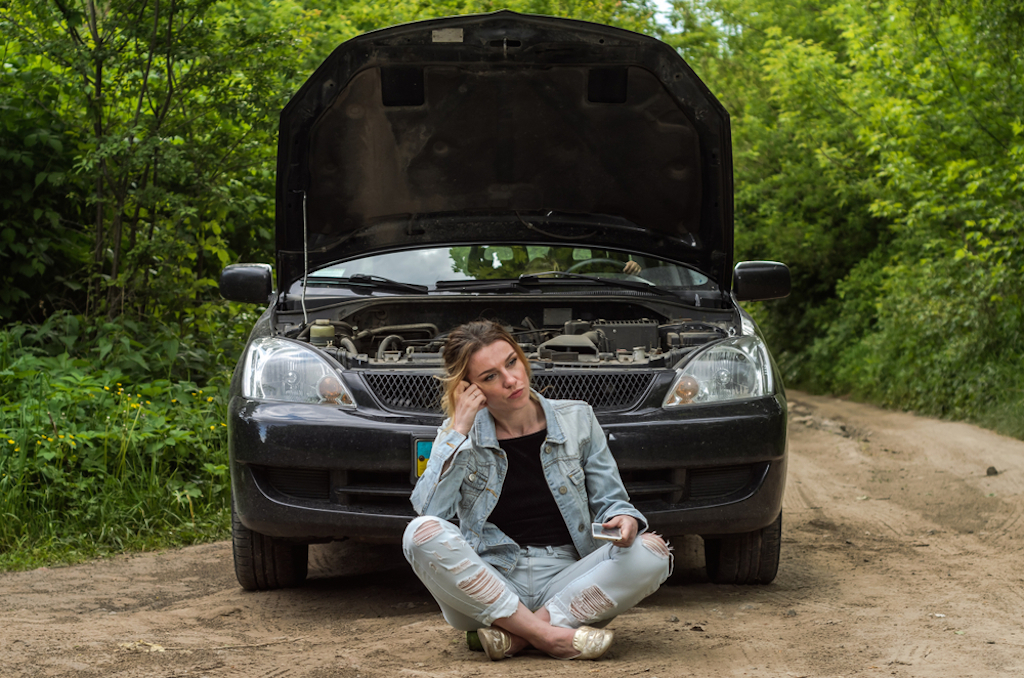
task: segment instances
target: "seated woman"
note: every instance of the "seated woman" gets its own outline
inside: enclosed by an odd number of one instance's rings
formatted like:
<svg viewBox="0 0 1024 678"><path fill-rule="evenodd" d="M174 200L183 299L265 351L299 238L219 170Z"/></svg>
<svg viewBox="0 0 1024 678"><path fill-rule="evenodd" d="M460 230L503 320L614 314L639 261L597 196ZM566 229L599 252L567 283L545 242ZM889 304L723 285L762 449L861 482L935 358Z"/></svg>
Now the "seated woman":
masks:
<svg viewBox="0 0 1024 678"><path fill-rule="evenodd" d="M604 435L589 404L578 401L551 401L531 390L529 362L516 341L497 323L479 320L460 327L450 333L443 353L446 372L443 406L448 418L441 426L425 470L411 497L418 515L406 529L402 546L407 559L438 603L446 620L458 630L476 630L487 656L494 661L532 647L561 659L601 657L611 644L613 632L599 627L657 590L671 572L669 546L659 537L646 531L647 521L630 503ZM613 541L599 542L592 534L592 520L622 534ZM454 515L460 520L458 528L447 520Z"/></svg>

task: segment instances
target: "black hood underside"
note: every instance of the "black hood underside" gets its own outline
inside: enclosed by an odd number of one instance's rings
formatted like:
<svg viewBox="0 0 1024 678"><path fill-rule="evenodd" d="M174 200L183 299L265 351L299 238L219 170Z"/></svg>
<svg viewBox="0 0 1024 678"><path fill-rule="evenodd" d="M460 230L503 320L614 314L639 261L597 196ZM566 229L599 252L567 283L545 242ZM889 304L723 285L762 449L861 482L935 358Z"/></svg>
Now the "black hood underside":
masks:
<svg viewBox="0 0 1024 678"><path fill-rule="evenodd" d="M693 264L728 287L732 244L732 192L728 116L701 81L669 46L646 36L584 22L502 13L436 20L377 31L344 43L329 57L282 112L278 171L277 232L279 287L302 277L302 268L375 252L428 244L504 242L517 228L508 227L536 214L555 227L530 229L529 238L542 243L592 235L596 242ZM565 215L566 229L558 229L559 215ZM586 230L570 225L588 221Z"/></svg>

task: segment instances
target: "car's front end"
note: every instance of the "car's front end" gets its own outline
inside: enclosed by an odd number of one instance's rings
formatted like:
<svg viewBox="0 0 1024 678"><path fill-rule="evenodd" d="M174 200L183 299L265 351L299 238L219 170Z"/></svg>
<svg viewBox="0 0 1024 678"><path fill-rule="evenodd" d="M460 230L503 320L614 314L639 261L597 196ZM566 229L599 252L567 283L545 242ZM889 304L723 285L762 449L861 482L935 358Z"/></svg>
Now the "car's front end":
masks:
<svg viewBox="0 0 1024 678"><path fill-rule="evenodd" d="M303 577L305 544L338 539L397 542L413 513L408 500L441 420L438 403L441 352L447 332L470 319L492 318L508 326L531 360L534 388L552 398L584 399L594 406L633 502L662 535L704 535L713 579L721 581L770 581L775 575L786 457L786 404L783 388L763 338L737 301L780 297L788 292L788 269L766 261L732 265L731 168L727 114L673 50L651 38L593 24L503 12L412 24L370 34L341 45L282 112L278 189L277 291L269 295L272 275L266 266L228 267L221 282L226 297L268 303L233 377L229 431L238 578L249 589L295 584Z"/></svg>

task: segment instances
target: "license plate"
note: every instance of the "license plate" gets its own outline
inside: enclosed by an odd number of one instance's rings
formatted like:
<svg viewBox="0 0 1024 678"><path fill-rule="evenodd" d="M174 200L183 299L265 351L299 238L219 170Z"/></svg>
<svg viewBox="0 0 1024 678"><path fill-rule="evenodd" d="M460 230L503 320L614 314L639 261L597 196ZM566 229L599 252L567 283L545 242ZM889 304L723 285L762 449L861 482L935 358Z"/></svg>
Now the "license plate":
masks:
<svg viewBox="0 0 1024 678"><path fill-rule="evenodd" d="M418 478L423 475L428 464L433 443L433 440L414 440L413 450L414 460L415 477Z"/></svg>

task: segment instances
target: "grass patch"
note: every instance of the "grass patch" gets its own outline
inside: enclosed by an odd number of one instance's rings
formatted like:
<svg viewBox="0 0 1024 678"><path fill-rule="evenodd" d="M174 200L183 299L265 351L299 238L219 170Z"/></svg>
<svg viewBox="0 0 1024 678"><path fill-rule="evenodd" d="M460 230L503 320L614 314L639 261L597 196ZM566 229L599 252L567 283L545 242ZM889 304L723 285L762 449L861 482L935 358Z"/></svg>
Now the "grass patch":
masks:
<svg viewBox="0 0 1024 678"><path fill-rule="evenodd" d="M14 541L0 555L0 571L13 571L34 569L42 566L70 565L129 552L154 551L222 540L230 537L230 509L226 506L214 511L207 511L193 522L179 522L177 528L173 527L173 521L150 527L143 521L136 522L133 529L124 529L120 535L110 534L110 529L98 540L88 533L74 533L61 536L52 534L22 538ZM75 527L58 520L56 524L66 528Z"/></svg>
<svg viewBox="0 0 1024 678"><path fill-rule="evenodd" d="M16 332L0 331L0 569L23 569L58 563L71 563L127 551L150 550L226 538L230 529L230 482L227 461L226 383L201 386L189 380L134 380L118 369L96 369L95 361L63 352L50 356L37 347L22 345Z"/></svg>

